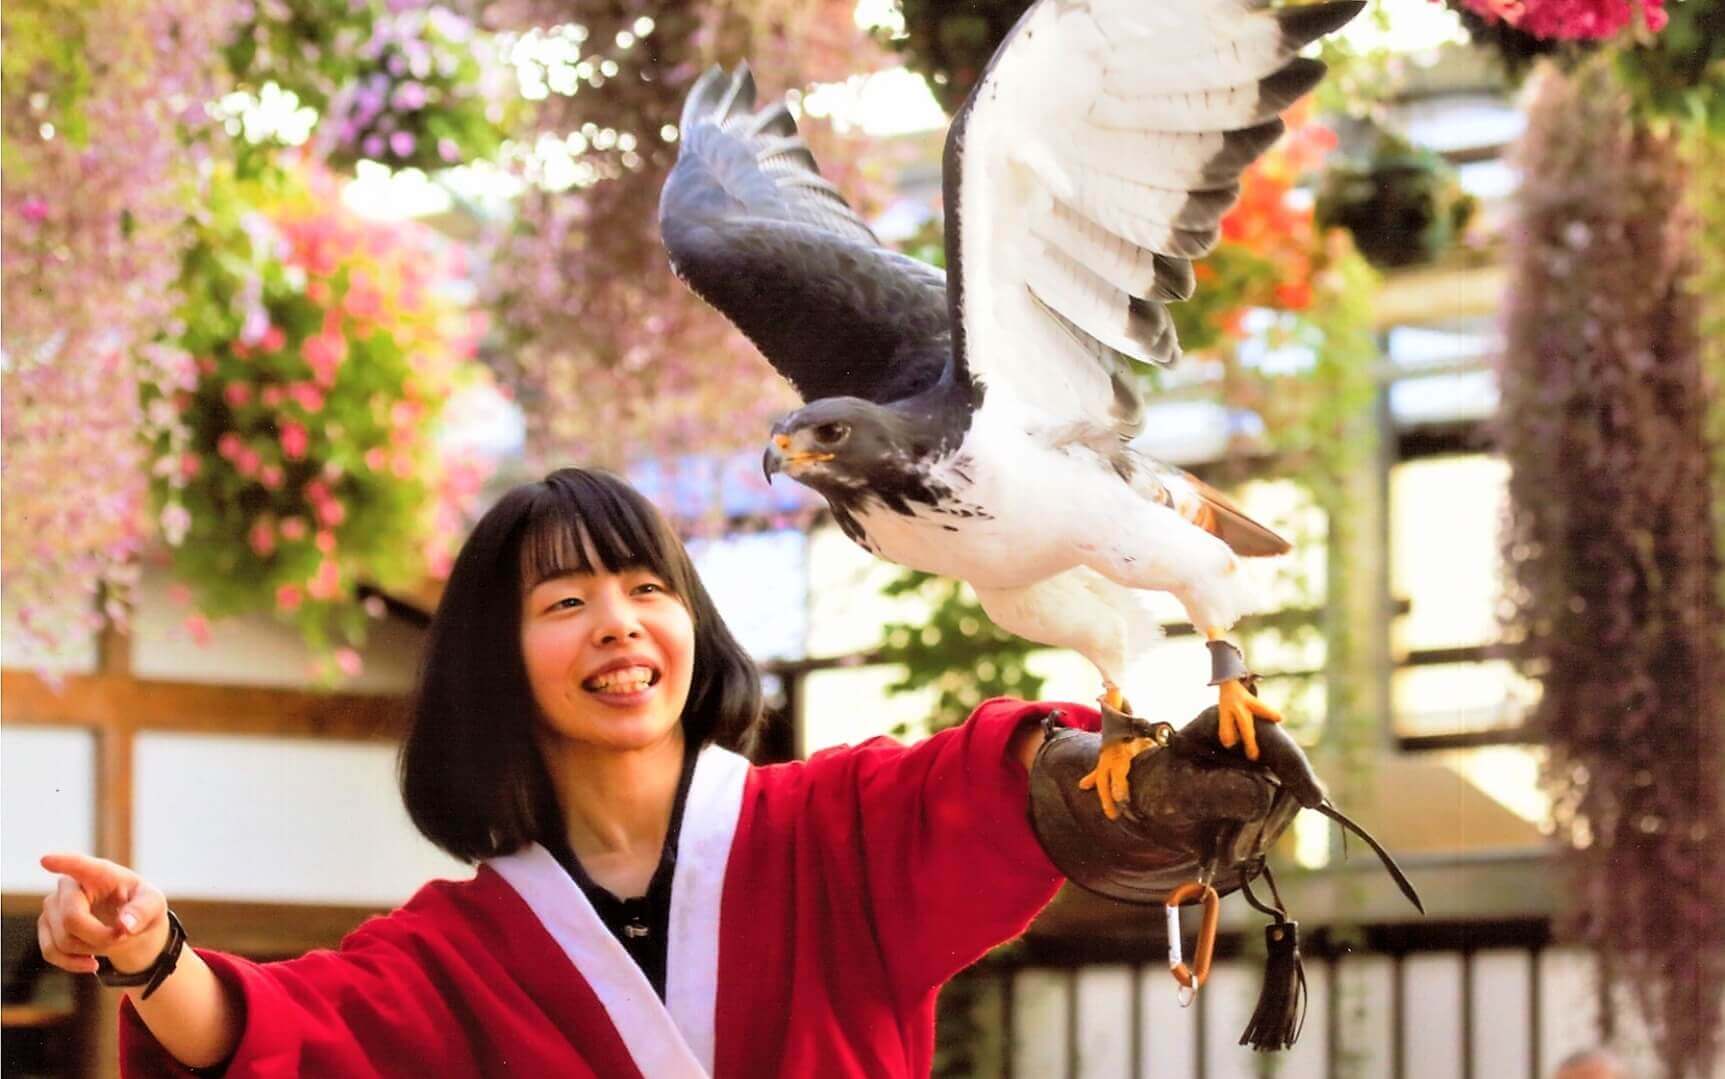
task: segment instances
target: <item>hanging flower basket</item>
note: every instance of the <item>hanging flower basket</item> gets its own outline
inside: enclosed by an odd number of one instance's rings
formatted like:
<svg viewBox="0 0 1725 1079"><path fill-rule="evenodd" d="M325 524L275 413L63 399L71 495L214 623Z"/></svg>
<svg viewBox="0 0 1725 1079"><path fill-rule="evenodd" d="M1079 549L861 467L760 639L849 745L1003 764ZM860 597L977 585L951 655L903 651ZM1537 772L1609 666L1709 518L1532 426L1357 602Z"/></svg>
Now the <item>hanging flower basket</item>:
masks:
<svg viewBox="0 0 1725 1079"><path fill-rule="evenodd" d="M1324 173L1315 204L1320 225L1347 229L1359 251L1377 268L1401 268L1433 261L1458 240L1476 209L1476 201L1461 190L1455 171L1437 152L1415 147L1399 137L1381 131L1373 134L1368 152L1336 159Z"/></svg>
<svg viewBox="0 0 1725 1079"><path fill-rule="evenodd" d="M156 440L153 492L176 576L190 586L200 611L212 616L271 611L298 627L312 647L351 671L356 655L336 649L361 639L367 615L355 592L361 581L389 590L447 574L466 502L483 478L474 463L443 460L434 441L441 409L458 387L483 375L472 359L479 325L443 286L459 268L457 254L424 228L362 221L343 209L333 177L290 173L248 183L218 175L201 231L183 270L185 348L196 359L198 378L191 390L145 401L151 413L179 418Z"/></svg>

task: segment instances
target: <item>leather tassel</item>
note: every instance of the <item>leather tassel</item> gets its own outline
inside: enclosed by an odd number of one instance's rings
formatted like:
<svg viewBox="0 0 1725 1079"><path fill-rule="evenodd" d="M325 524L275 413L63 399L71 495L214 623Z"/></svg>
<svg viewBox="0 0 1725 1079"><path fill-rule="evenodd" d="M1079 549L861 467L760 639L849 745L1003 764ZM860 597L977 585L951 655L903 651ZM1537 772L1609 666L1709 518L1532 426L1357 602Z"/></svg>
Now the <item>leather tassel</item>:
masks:
<svg viewBox="0 0 1725 1079"><path fill-rule="evenodd" d="M1297 921L1279 919L1265 928L1268 955L1263 986L1257 1006L1239 1043L1260 1051L1275 1051L1289 1048L1295 1043L1303 1027L1307 1002L1307 986L1298 946Z"/></svg>

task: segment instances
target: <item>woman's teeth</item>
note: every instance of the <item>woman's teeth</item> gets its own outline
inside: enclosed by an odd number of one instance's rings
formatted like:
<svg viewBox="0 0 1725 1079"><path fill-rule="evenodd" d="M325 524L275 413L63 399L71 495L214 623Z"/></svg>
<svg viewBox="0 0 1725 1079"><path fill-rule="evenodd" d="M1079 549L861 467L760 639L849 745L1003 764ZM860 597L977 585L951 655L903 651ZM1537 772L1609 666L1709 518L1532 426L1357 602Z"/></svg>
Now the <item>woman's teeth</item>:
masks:
<svg viewBox="0 0 1725 1079"><path fill-rule="evenodd" d="M583 686L592 691L606 693L629 693L640 692L652 684L654 673L650 667L630 667L607 672L589 679Z"/></svg>

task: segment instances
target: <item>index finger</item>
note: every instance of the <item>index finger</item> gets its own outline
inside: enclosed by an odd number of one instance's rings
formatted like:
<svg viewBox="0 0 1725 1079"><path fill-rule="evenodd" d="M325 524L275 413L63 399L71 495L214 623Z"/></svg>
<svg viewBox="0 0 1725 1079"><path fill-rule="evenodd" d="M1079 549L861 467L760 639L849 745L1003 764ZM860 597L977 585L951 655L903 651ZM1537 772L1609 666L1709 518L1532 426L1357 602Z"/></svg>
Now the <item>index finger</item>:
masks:
<svg viewBox="0 0 1725 1079"><path fill-rule="evenodd" d="M50 872L70 877L89 895L93 897L123 888L137 876L124 867L111 861L78 853L59 852L44 855L38 863Z"/></svg>

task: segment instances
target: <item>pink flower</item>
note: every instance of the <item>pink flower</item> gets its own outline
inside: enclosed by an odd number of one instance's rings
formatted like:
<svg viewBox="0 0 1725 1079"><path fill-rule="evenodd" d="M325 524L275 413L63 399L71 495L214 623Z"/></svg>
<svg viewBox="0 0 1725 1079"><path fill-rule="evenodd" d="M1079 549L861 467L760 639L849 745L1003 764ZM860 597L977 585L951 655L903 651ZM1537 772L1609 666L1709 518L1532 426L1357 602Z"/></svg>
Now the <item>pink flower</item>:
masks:
<svg viewBox="0 0 1725 1079"><path fill-rule="evenodd" d="M305 411L310 414L315 414L321 411L324 406L325 400L323 393L314 385L310 383L295 383L288 389L296 403Z"/></svg>
<svg viewBox="0 0 1725 1079"><path fill-rule="evenodd" d="M183 478L187 480L193 479L201 472L202 462L199 456L191 452L187 452L182 455L180 462L180 471Z"/></svg>
<svg viewBox="0 0 1725 1079"><path fill-rule="evenodd" d="M321 523L332 528L339 526L345 521L346 511L342 503L333 498L320 504L315 511Z"/></svg>
<svg viewBox="0 0 1725 1079"><path fill-rule="evenodd" d="M326 529L319 529L314 538L314 544L320 552L327 555L334 553L337 543L335 535Z"/></svg>
<svg viewBox="0 0 1725 1079"><path fill-rule="evenodd" d="M282 520L279 527L282 537L291 542L297 542L305 538L308 532L308 527L304 519L298 516L289 516Z"/></svg>
<svg viewBox="0 0 1725 1079"><path fill-rule="evenodd" d="M305 498L315 506L327 501L331 496L330 488L322 479L313 479L305 484L303 491Z"/></svg>
<svg viewBox="0 0 1725 1079"><path fill-rule="evenodd" d="M315 574L307 586L307 592L312 598L325 601L332 601L340 598L342 589L339 568L333 560L325 559L320 564Z"/></svg>
<svg viewBox="0 0 1725 1079"><path fill-rule="evenodd" d="M209 623L206 617L201 614L193 614L186 617L183 622L183 626L194 642L200 646L207 646L211 638Z"/></svg>
<svg viewBox="0 0 1725 1079"><path fill-rule="evenodd" d="M289 460L302 460L309 449L309 436L304 426L291 422L282 425L280 431L280 440L283 452Z"/></svg>
<svg viewBox="0 0 1725 1079"><path fill-rule="evenodd" d="M256 476L261 467L262 461L261 454L247 446L241 450L234 462L236 470L243 476L249 478Z"/></svg>
<svg viewBox="0 0 1725 1079"><path fill-rule="evenodd" d="M285 613L290 613L298 609L303 601L303 591L298 585L290 584L281 584L276 591L276 604L278 609Z"/></svg>
<svg viewBox="0 0 1725 1079"><path fill-rule="evenodd" d="M380 447L373 447L364 454L364 462L369 469L374 472L381 472L387 467L388 457L384 449Z"/></svg>
<svg viewBox="0 0 1725 1079"><path fill-rule="evenodd" d="M19 206L20 216L27 222L36 224L46 219L49 212L49 204L42 198L35 196L31 196L22 201Z"/></svg>
<svg viewBox="0 0 1725 1079"><path fill-rule="evenodd" d="M268 518L260 518L253 525L249 532L248 541L253 551L261 558L268 558L276 550L276 538L274 529L271 522Z"/></svg>
<svg viewBox="0 0 1725 1079"><path fill-rule="evenodd" d="M324 386L333 384L336 372L347 357L347 341L345 335L326 331L307 338L303 346L303 356L313 371L317 383Z"/></svg>
<svg viewBox="0 0 1725 1079"><path fill-rule="evenodd" d="M343 674L351 678L359 675L363 669L363 660L359 653L353 649L344 647L336 650L334 654L335 662Z"/></svg>
<svg viewBox="0 0 1725 1079"><path fill-rule="evenodd" d="M228 405L233 408L239 408L249 404L252 398L252 388L250 384L239 381L228 382L224 390L224 397Z"/></svg>
<svg viewBox="0 0 1725 1079"><path fill-rule="evenodd" d="M266 408L275 409L281 404L284 398L284 392L281 387L273 384L264 387L260 394L259 400Z"/></svg>
<svg viewBox="0 0 1725 1079"><path fill-rule="evenodd" d="M262 467L259 474L260 483L267 489L272 491L281 489L285 480L284 470L278 465L274 464L267 464Z"/></svg>
<svg viewBox="0 0 1725 1079"><path fill-rule="evenodd" d="M214 359L209 357L203 357L196 360L197 367L202 374L209 375L213 375L218 368Z"/></svg>
<svg viewBox="0 0 1725 1079"><path fill-rule="evenodd" d="M232 461L238 456L244 447L242 441L235 432L230 431L222 434L218 439L217 446L218 454L225 459Z"/></svg>
<svg viewBox="0 0 1725 1079"><path fill-rule="evenodd" d="M264 332L259 345L263 351L271 352L278 351L283 348L286 342L285 332L279 327L272 325Z"/></svg>
<svg viewBox="0 0 1725 1079"><path fill-rule="evenodd" d="M173 583L167 590L167 598L176 605L184 605L189 603L192 597L190 589L186 585L179 583Z"/></svg>

